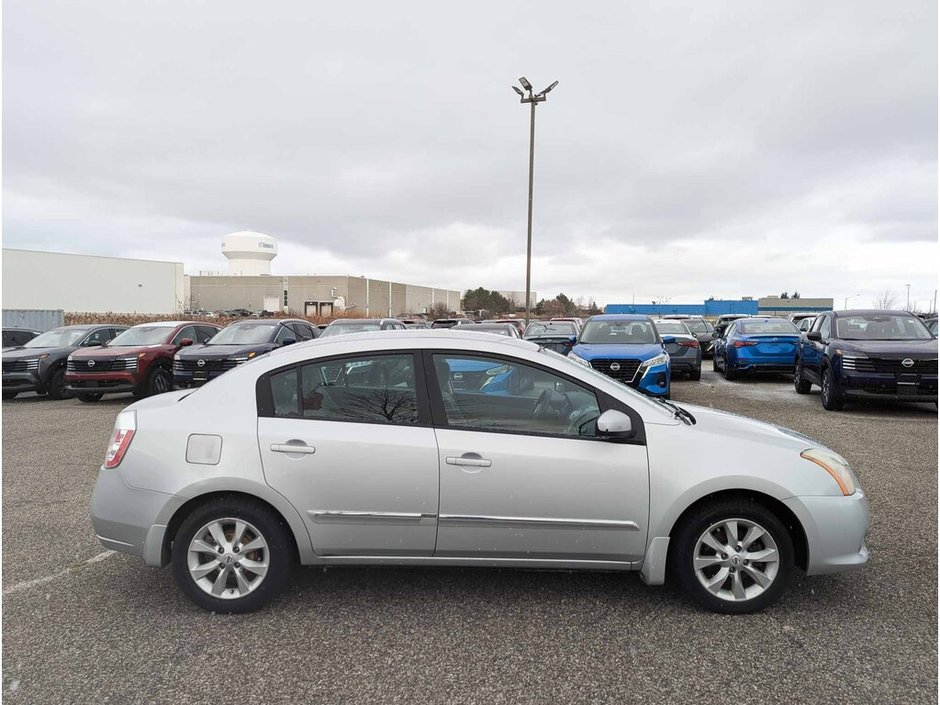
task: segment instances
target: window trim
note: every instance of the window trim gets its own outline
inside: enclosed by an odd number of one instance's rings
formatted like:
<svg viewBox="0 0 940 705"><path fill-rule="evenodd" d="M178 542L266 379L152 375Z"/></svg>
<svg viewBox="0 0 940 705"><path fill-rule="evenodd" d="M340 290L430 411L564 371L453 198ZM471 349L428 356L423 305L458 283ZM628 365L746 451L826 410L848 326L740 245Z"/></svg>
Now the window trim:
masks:
<svg viewBox="0 0 940 705"><path fill-rule="evenodd" d="M411 350L383 350L340 354L322 357L315 357L270 370L259 377L256 383L256 410L259 418L268 418L314 422L347 423L372 425L393 426L406 428L431 427L431 412L425 378L422 369L419 351ZM401 357L411 355L415 373L415 391L418 421L413 424L401 424L390 422L305 417L300 413L295 416L281 416L274 413L274 403L271 389L270 378L294 368L295 373L298 404L297 412L302 412L299 408L303 390L302 366L313 364L322 364L337 361L394 356Z"/></svg>
<svg viewBox="0 0 940 705"><path fill-rule="evenodd" d="M641 416L632 407L602 390L556 369L531 361L507 356L496 353L434 348L421 350L424 374L433 427L455 431L509 435L539 438L555 438L567 440L610 443L612 441L596 436L576 436L554 433L496 429L459 426L452 426L447 422L442 393L437 378L433 355L446 355L490 358L505 364L521 364L558 377L596 396L600 413L613 409L620 411L628 415L636 432L632 439L617 442L624 445L646 445L645 427Z"/></svg>

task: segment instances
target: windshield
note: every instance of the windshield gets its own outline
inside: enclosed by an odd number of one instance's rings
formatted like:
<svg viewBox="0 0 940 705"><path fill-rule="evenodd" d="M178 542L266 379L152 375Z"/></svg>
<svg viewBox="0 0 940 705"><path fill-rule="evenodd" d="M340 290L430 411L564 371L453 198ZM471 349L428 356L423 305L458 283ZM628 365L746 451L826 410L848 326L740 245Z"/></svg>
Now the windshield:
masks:
<svg viewBox="0 0 940 705"><path fill-rule="evenodd" d="M581 333L579 344L611 344L615 345L628 344L648 344L657 342L657 336L651 322L646 320L592 320L587 323Z"/></svg>
<svg viewBox="0 0 940 705"><path fill-rule="evenodd" d="M260 323L230 325L215 335L207 344L212 345L257 344L270 342L279 323Z"/></svg>
<svg viewBox="0 0 940 705"><path fill-rule="evenodd" d="M912 340L929 339L933 337L924 324L917 318L912 316L885 314L867 314L836 318L837 338L847 340Z"/></svg>
<svg viewBox="0 0 940 705"><path fill-rule="evenodd" d="M575 324L570 322L552 322L542 323L534 322L529 324L524 336L525 338L550 337L568 337L577 336L577 330Z"/></svg>
<svg viewBox="0 0 940 705"><path fill-rule="evenodd" d="M152 345L163 344L166 339L175 329L174 327L162 326L140 326L131 328L118 335L108 343L108 347L129 346Z"/></svg>
<svg viewBox="0 0 940 705"><path fill-rule="evenodd" d="M738 324L738 330L741 334L750 335L795 334L799 332L794 324L782 319L780 320L762 321L758 320L742 322Z"/></svg>
<svg viewBox="0 0 940 705"><path fill-rule="evenodd" d="M372 332L381 330L380 324L375 322L367 323L344 323L340 324L335 322L327 326L321 333L320 338L352 333L365 332Z"/></svg>
<svg viewBox="0 0 940 705"><path fill-rule="evenodd" d="M511 326L507 324L505 325L483 325L463 326L461 332L480 332L500 335L512 337L513 335Z"/></svg>
<svg viewBox="0 0 940 705"><path fill-rule="evenodd" d="M61 328L45 332L25 343L23 347L32 348L42 348L65 347L78 345L81 340L87 333L89 329L81 329Z"/></svg>
<svg viewBox="0 0 940 705"><path fill-rule="evenodd" d="M662 320L654 323L660 335L666 334L675 335L689 335L689 331L683 322L676 320Z"/></svg>

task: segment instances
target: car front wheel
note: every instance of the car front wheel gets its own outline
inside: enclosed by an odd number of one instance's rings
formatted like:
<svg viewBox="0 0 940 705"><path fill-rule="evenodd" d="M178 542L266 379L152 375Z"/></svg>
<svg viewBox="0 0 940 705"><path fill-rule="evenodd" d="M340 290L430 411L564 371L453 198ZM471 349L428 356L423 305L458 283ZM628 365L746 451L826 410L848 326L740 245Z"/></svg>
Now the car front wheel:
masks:
<svg viewBox="0 0 940 705"><path fill-rule="evenodd" d="M217 613L242 613L254 611L264 606L283 590L288 580L293 561L294 551L288 528L282 518L264 505L246 498L221 497L199 507L183 521L174 539L172 557L174 576L181 590L198 606Z"/></svg>
<svg viewBox="0 0 940 705"><path fill-rule="evenodd" d="M786 588L793 571L794 555L792 541L787 530L776 516L763 506L746 498L713 503L695 510L680 527L676 540L676 550L672 556L676 575L687 595L709 610L721 613L739 614L762 610L777 601Z"/></svg>
<svg viewBox="0 0 940 705"><path fill-rule="evenodd" d="M824 408L831 411L838 411L842 409L844 405L844 397L836 382L831 368L827 366L823 369L821 390L821 401Z"/></svg>
<svg viewBox="0 0 940 705"><path fill-rule="evenodd" d="M48 387L48 395L51 400L70 399L73 395L71 391L67 388L65 381L65 372L64 368L60 368L51 375Z"/></svg>

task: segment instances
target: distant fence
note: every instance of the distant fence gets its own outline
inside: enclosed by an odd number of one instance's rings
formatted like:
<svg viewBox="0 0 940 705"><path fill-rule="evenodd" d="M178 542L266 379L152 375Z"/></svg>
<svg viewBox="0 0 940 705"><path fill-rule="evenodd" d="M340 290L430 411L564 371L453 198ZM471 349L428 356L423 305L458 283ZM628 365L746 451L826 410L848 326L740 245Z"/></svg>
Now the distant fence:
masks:
<svg viewBox="0 0 940 705"><path fill-rule="evenodd" d="M22 328L44 332L63 325L65 318L63 310L37 310L15 309L2 309L2 327L7 328Z"/></svg>

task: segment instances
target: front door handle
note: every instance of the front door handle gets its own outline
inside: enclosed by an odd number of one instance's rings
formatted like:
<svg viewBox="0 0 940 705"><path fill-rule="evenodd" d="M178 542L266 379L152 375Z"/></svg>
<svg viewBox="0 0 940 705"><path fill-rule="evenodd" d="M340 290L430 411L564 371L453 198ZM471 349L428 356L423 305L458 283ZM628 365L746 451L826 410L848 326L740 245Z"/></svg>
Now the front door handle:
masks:
<svg viewBox="0 0 940 705"><path fill-rule="evenodd" d="M490 460L484 458L476 453L466 453L458 457L449 456L445 458L446 463L450 465L476 467L491 467L492 464Z"/></svg>
<svg viewBox="0 0 940 705"><path fill-rule="evenodd" d="M292 454L314 454L316 451L315 447L307 445L305 442L298 440L291 440L285 443L275 443L270 446L272 452Z"/></svg>

